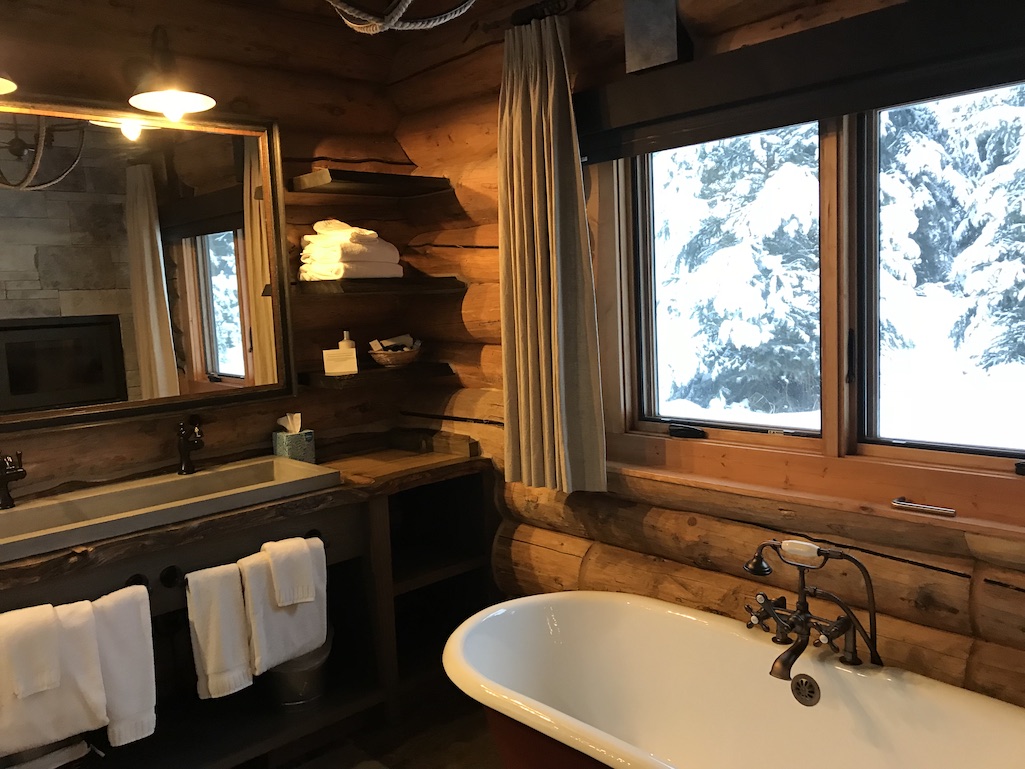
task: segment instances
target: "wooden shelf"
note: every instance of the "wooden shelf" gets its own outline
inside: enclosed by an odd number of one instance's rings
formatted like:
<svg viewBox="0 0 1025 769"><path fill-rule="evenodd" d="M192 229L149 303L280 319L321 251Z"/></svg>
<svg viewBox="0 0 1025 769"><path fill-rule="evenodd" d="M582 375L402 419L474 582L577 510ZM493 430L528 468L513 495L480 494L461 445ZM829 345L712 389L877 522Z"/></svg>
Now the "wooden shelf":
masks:
<svg viewBox="0 0 1025 769"><path fill-rule="evenodd" d="M400 379L410 376L425 377L438 377L449 376L453 373L448 364L437 362L416 362L400 367L383 367L368 361L366 369L361 369L358 373L335 376L330 376L320 372L300 372L298 376L301 385L322 389L335 389L342 390L363 384L370 380L383 382ZM364 365L362 360L359 365Z"/></svg>
<svg viewBox="0 0 1025 769"><path fill-rule="evenodd" d="M298 281L292 284L298 294L322 296L384 294L458 294L466 292L466 285L454 277L440 277L434 278L425 277L403 278L357 278L315 281Z"/></svg>
<svg viewBox="0 0 1025 769"><path fill-rule="evenodd" d="M394 567L393 590L395 596L402 595L454 577L487 567L491 561L488 555L481 555L459 558L426 558L417 564L406 560L402 564L396 563Z"/></svg>
<svg viewBox="0 0 1025 769"><path fill-rule="evenodd" d="M291 710L264 703L257 688L252 688L219 700L198 701L185 710L168 714L158 713L157 729L154 735L135 743L106 751L105 760L92 755L83 763L83 769L182 769L230 769L287 744L304 738L333 724L382 704L386 701L385 690L379 687L344 687L329 691L319 700Z"/></svg>
<svg viewBox="0 0 1025 769"><path fill-rule="evenodd" d="M452 189L448 179L440 177L364 172L347 170L321 168L292 178L290 186L293 192L316 194L321 193L389 197L410 197L435 193Z"/></svg>

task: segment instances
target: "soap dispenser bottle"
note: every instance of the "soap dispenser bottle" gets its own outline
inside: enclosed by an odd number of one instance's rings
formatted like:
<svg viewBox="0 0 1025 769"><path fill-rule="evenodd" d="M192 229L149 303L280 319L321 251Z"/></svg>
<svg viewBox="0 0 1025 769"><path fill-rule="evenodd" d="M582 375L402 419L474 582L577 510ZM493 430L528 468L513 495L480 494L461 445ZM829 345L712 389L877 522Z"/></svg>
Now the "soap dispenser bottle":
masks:
<svg viewBox="0 0 1025 769"><path fill-rule="evenodd" d="M350 334L348 330L344 330L343 333L343 339L338 344L338 349L353 349L356 347L356 343L350 339Z"/></svg>

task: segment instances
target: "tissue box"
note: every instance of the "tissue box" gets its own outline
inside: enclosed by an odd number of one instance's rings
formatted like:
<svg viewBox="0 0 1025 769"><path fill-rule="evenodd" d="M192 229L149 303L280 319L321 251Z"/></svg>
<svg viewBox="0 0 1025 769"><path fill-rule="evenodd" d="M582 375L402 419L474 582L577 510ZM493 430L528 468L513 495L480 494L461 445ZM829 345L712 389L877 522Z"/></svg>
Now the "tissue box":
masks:
<svg viewBox="0 0 1025 769"><path fill-rule="evenodd" d="M294 433L280 431L272 433L272 439L273 451L275 455L312 463L315 463L314 431L310 428Z"/></svg>

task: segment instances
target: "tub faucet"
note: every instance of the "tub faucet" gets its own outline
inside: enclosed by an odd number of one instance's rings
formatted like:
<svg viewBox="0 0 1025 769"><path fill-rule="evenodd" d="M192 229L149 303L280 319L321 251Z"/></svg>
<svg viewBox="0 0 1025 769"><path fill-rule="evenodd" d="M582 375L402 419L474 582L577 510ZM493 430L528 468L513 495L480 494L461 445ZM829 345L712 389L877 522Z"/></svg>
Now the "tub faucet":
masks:
<svg viewBox="0 0 1025 769"><path fill-rule="evenodd" d="M767 623L770 619L775 626L773 642L787 647L772 664L769 675L784 680L791 680L792 666L807 648L813 633L817 636L813 646L826 645L841 656L841 664L858 665L863 663L857 653L857 639L860 634L868 647L871 664L884 665L877 651L877 618L873 585L866 567L858 560L844 551L820 547L812 543L796 540L768 540L759 545L754 556L744 566L745 571L755 576L768 576L773 570L762 555L767 548L776 552L780 560L798 569L797 601L794 609L787 609L785 596L770 600L763 591L756 594L757 608L745 607L751 616L747 628L758 626L767 632L773 632ZM846 602L831 592L805 584L807 571L821 569L831 558L850 561L858 568L864 580L867 597L869 624L868 630ZM839 607L843 613L833 621L811 614L808 597L823 599ZM835 641L843 637L842 653Z"/></svg>
<svg viewBox="0 0 1025 769"><path fill-rule="evenodd" d="M9 509L14 507L15 503L9 489L9 484L25 478L27 473L23 466L23 455L19 450L14 456L0 454L0 509Z"/></svg>
<svg viewBox="0 0 1025 769"><path fill-rule="evenodd" d="M200 427L200 419L198 415L190 415L188 425L183 421L178 423L178 450L180 462L177 474L186 475L195 473L196 469L191 457L191 451L203 448L204 444L202 431Z"/></svg>

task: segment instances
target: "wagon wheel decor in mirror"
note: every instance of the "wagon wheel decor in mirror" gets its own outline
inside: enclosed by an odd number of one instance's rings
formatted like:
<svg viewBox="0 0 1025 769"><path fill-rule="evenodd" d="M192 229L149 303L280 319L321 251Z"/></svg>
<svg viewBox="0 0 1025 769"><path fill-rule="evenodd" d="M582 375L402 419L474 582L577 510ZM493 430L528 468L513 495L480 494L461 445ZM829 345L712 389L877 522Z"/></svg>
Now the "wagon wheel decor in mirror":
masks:
<svg viewBox="0 0 1025 769"><path fill-rule="evenodd" d="M49 124L45 116L35 115L35 134L31 141L25 139L22 135L23 126L19 125L18 115L12 113L10 123L0 124L0 149L5 150L16 161L30 161L20 181L11 182L0 167L0 189L17 190L41 190L57 184L67 177L81 160L85 142L85 123L79 119ZM55 134L63 131L78 131L77 150L67 166L46 181L32 184L42 165L45 151L53 146Z"/></svg>

